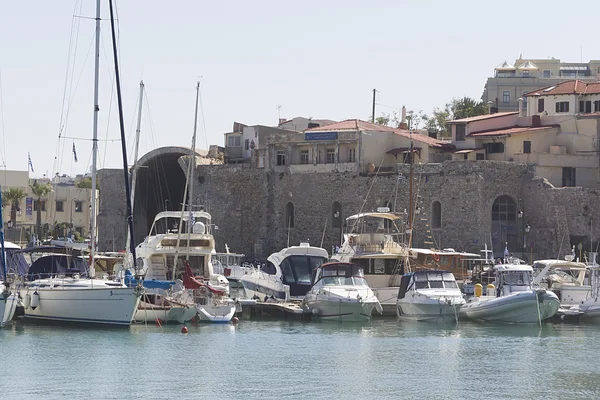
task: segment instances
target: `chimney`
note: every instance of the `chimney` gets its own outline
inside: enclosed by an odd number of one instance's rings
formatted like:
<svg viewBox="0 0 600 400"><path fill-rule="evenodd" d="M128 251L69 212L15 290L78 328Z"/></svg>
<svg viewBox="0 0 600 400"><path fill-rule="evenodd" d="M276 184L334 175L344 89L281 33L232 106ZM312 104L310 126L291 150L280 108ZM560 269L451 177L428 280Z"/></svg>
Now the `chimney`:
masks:
<svg viewBox="0 0 600 400"><path fill-rule="evenodd" d="M284 124L282 123L286 122L286 118L279 118L279 125Z"/></svg>
<svg viewBox="0 0 600 400"><path fill-rule="evenodd" d="M524 117L523 104L524 99L523 98L519 98L518 101L518 107L519 117Z"/></svg>
<svg viewBox="0 0 600 400"><path fill-rule="evenodd" d="M401 121L399 125L399 128L405 130L409 129L408 128L408 126L406 118L406 107L404 106L402 107L401 116Z"/></svg>
<svg viewBox="0 0 600 400"><path fill-rule="evenodd" d="M492 114L494 113L493 110L492 106L493 102L491 100L487 102L488 106L488 114Z"/></svg>

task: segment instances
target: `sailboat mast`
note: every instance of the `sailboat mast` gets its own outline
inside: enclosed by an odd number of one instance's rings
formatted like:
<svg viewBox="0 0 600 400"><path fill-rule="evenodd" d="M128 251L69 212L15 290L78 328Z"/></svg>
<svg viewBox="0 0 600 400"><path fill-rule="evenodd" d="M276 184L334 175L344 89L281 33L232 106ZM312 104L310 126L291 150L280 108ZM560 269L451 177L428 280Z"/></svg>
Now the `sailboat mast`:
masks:
<svg viewBox="0 0 600 400"><path fill-rule="evenodd" d="M413 246L412 245L413 229L413 216L414 218L413 209L413 160L414 154L412 133L412 117L411 115L409 131L410 142L409 149L410 159L409 182L409 227L410 231L409 236L409 247Z"/></svg>
<svg viewBox="0 0 600 400"><path fill-rule="evenodd" d="M6 259L5 249L4 234L4 227L2 209L3 209L2 196L2 191L0 186L0 248L1 251L0 256L0 261L2 265L2 269L4 280L3 280L5 288L4 291L7 292L9 288L8 276L7 272Z"/></svg>
<svg viewBox="0 0 600 400"><path fill-rule="evenodd" d="M144 89L144 85L143 81L140 81L140 85L139 102L137 123L136 132L136 138L134 150L134 158L132 170L131 185L131 202L133 208L135 197L135 191L137 174L138 164L137 165L138 159L139 142L141 130L141 120L143 100ZM127 232L127 236L126 247L127 247L134 233L129 231L129 228Z"/></svg>
<svg viewBox="0 0 600 400"><path fill-rule="evenodd" d="M135 244L133 239L134 225L132 209L131 190L129 180L127 157L127 153L125 133L123 113L122 99L118 61L117 46L114 20L113 5L112 0L109 0L110 17L113 53L115 73L117 99L122 150L123 168L126 197L127 215L128 227L131 234L129 243L130 249L133 259L136 275L138 275L138 269L136 263L136 259Z"/></svg>
<svg viewBox="0 0 600 400"><path fill-rule="evenodd" d="M190 158L191 167L189 183L189 213L187 239L187 249L186 260L190 261L189 260L190 239L191 233L193 228L191 223L192 221L193 210L194 188L194 182L196 163L196 152L195 148L196 144L197 129L198 111L199 100L200 82L197 82L196 91L196 101L195 108L194 125L192 142L191 153L191 160ZM210 226L206 228L210 231Z"/></svg>
<svg viewBox="0 0 600 400"><path fill-rule="evenodd" d="M94 57L95 61L94 68L94 103L92 153L92 177L91 200L90 233L91 246L90 249L90 262L89 275L92 279L95 275L95 262L94 260L96 248L96 197L97 179L96 175L97 165L98 139L99 98L99 73L100 51L100 24L101 20L100 7L100 0L96 0L96 14L95 19L96 23L95 32L95 52Z"/></svg>

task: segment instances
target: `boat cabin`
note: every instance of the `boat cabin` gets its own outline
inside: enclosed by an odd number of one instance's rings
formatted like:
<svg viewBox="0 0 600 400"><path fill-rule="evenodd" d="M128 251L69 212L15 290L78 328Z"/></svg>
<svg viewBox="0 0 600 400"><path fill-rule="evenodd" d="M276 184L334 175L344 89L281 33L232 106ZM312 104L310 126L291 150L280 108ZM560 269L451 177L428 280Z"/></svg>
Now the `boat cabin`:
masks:
<svg viewBox="0 0 600 400"><path fill-rule="evenodd" d="M411 261L411 269L415 271L436 269L450 272L459 280L464 280L470 277L469 263L466 263L465 260L472 259L479 259L480 256L472 253L458 252L451 249L439 250L429 249L411 248L411 252L416 258Z"/></svg>
<svg viewBox="0 0 600 400"><path fill-rule="evenodd" d="M337 253L340 254L353 254L402 253L406 253L408 236L405 229L405 214L390 212L388 207L379 208L378 212L362 213L350 216L346 220L346 232L344 235L344 242Z"/></svg>
<svg viewBox="0 0 600 400"><path fill-rule="evenodd" d="M312 274L312 280L313 286L368 286L364 276L363 268L357 264L338 262L334 262L324 264L314 270Z"/></svg>
<svg viewBox="0 0 600 400"><path fill-rule="evenodd" d="M533 268L528 265L513 265L501 264L494 267L495 276L496 276L495 284L497 297L514 292L530 290L533 279Z"/></svg>
<svg viewBox="0 0 600 400"><path fill-rule="evenodd" d="M232 268L235 269L241 266L243 262L245 256L244 254L224 253L217 253L212 255L211 260L213 268L213 272L217 274L225 275L226 277L230 276L232 272Z"/></svg>
<svg viewBox="0 0 600 400"><path fill-rule="evenodd" d="M190 212L186 210L183 214L179 211L166 211L157 214L152 225L149 236L154 236L166 234L177 234L180 232L186 235L190 226ZM202 211L193 211L191 214L191 233L198 234L211 234L211 216L209 213ZM182 226L180 231L180 222Z"/></svg>
<svg viewBox="0 0 600 400"><path fill-rule="evenodd" d="M405 297L407 292L419 290L432 289L454 289L459 290L456 280L453 274L447 271L441 270L425 270L404 274L402 277L400 287L398 294L398 299L401 299Z"/></svg>

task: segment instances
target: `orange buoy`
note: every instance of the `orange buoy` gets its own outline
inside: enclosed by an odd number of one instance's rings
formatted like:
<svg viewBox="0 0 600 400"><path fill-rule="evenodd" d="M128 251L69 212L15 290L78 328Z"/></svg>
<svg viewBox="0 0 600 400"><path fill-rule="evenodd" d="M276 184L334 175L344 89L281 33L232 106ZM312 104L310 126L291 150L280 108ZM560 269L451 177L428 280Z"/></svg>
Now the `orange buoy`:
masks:
<svg viewBox="0 0 600 400"><path fill-rule="evenodd" d="M186 334L188 333L188 328L184 325L181 330L181 333Z"/></svg>
<svg viewBox="0 0 600 400"><path fill-rule="evenodd" d="M233 324L237 324L239 321L238 317L233 317L232 322Z"/></svg>

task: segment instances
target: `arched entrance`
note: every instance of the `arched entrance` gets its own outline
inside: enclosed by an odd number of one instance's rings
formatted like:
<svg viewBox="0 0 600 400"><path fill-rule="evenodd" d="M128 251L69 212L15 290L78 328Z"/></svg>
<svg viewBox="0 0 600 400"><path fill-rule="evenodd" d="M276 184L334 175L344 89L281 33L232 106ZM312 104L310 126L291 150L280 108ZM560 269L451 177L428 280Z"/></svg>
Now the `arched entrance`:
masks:
<svg viewBox="0 0 600 400"><path fill-rule="evenodd" d="M511 253L517 252L521 250L518 243L518 223L517 221L518 209L516 201L511 197L507 195L500 195L494 202L492 206L492 216L491 230L494 255L497 258L503 255L506 246Z"/></svg>

